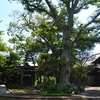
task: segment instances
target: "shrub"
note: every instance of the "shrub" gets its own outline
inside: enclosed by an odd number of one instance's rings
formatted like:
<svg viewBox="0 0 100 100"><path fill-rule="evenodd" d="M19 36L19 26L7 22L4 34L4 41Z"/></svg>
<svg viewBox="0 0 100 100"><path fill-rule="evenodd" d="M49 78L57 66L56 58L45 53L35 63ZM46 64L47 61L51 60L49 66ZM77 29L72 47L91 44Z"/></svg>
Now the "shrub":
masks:
<svg viewBox="0 0 100 100"><path fill-rule="evenodd" d="M65 92L68 94L73 94L71 95L79 93L79 91L77 87L73 84L68 83L66 84L65 85Z"/></svg>
<svg viewBox="0 0 100 100"><path fill-rule="evenodd" d="M64 84L61 84L51 83L45 82L47 83L42 83L37 86L42 89L44 92L44 93L40 95L53 95L51 96L55 95L59 95L58 96L62 95L69 96L79 93L82 88L80 90L73 84L68 83Z"/></svg>

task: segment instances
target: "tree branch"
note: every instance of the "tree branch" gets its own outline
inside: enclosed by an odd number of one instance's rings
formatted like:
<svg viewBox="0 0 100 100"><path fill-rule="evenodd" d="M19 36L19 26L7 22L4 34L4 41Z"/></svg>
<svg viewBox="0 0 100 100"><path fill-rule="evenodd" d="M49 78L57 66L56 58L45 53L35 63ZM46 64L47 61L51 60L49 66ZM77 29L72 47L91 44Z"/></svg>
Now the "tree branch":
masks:
<svg viewBox="0 0 100 100"><path fill-rule="evenodd" d="M95 21L95 20L100 14L100 12L95 16L94 17L90 22L86 24L83 28L85 28Z"/></svg>
<svg viewBox="0 0 100 100"><path fill-rule="evenodd" d="M50 3L48 0L45 0L45 1L47 4L50 10L51 16L54 20L57 26L58 25L60 28L60 24L58 20L57 22L57 15L55 9Z"/></svg>
<svg viewBox="0 0 100 100"><path fill-rule="evenodd" d="M30 4L28 5L31 7L33 7L38 10L42 12L44 12L50 16L52 16L47 10L40 8L37 6ZM29 9L30 9L30 8L29 7Z"/></svg>
<svg viewBox="0 0 100 100"><path fill-rule="evenodd" d="M87 41L96 42L100 42L100 39L85 39L81 38L77 41Z"/></svg>
<svg viewBox="0 0 100 100"><path fill-rule="evenodd" d="M95 17L94 15L94 18L88 23L83 27L82 28L80 24L80 26L81 28L76 37L74 41L73 42L73 43L78 40L83 30L87 27L92 23L94 22L96 18L100 15L100 11Z"/></svg>
<svg viewBox="0 0 100 100"><path fill-rule="evenodd" d="M75 9L79 1L77 0L75 0L75 4L74 2L73 7Z"/></svg>
<svg viewBox="0 0 100 100"><path fill-rule="evenodd" d="M37 40L35 41L42 43L40 44L47 45L53 52L53 50L52 46L47 43L49 42L44 39L45 42L39 41L41 40ZM43 39L43 38L42 37L42 39Z"/></svg>
<svg viewBox="0 0 100 100"><path fill-rule="evenodd" d="M80 5L80 7L75 10L74 13L75 14L79 12L80 12L81 8L82 10L83 8L84 7L97 1L95 0L93 1L89 1L85 3L82 4L84 5ZM78 2L78 0L76 0L76 5Z"/></svg>

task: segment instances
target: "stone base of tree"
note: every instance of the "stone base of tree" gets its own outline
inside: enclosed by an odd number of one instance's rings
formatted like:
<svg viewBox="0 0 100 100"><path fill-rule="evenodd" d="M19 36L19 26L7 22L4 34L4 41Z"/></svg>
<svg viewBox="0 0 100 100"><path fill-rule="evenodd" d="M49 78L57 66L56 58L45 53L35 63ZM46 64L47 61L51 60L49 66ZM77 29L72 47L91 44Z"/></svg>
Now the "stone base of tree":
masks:
<svg viewBox="0 0 100 100"><path fill-rule="evenodd" d="M0 94L6 94L6 86L4 85L0 85Z"/></svg>

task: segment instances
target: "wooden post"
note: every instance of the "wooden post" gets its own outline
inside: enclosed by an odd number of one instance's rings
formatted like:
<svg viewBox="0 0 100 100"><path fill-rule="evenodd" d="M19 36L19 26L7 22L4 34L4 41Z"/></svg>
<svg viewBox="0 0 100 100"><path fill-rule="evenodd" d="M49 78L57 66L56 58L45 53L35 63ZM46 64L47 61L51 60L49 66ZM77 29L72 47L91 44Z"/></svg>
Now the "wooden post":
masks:
<svg viewBox="0 0 100 100"><path fill-rule="evenodd" d="M21 75L21 86L23 86L23 72Z"/></svg>

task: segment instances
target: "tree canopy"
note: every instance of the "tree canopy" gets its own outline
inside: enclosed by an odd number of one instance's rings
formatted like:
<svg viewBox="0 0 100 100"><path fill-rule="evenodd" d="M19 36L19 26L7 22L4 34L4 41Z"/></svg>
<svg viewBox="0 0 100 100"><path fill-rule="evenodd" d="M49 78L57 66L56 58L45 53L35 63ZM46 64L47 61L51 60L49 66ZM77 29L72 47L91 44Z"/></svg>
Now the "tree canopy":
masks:
<svg viewBox="0 0 100 100"><path fill-rule="evenodd" d="M25 9L33 13L37 13L36 12L43 14L41 13L45 13L46 17L50 17L53 22L54 22L54 26L56 26L58 30L58 31L62 33L62 58L65 63L61 66L60 81L62 84L68 82L69 82L69 80L71 69L71 60L73 56L71 55L72 53L73 48L77 48L79 47L83 49L83 50L88 47L91 47L92 43L99 42L100 38L100 34L99 36L100 30L100 1L98 0L59 0L54 2L54 0L15 0L23 4ZM88 9L91 5L94 6L98 7L97 8L93 14L91 14L89 21L88 21L84 24L80 22L79 24L77 23L76 25L75 15L77 14L84 9ZM80 46L80 44L82 44L85 46ZM12 1L14 0L9 0Z"/></svg>

